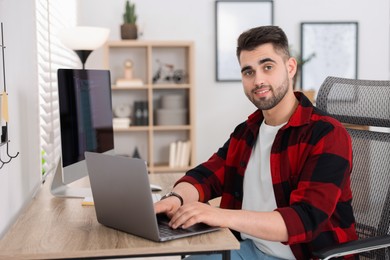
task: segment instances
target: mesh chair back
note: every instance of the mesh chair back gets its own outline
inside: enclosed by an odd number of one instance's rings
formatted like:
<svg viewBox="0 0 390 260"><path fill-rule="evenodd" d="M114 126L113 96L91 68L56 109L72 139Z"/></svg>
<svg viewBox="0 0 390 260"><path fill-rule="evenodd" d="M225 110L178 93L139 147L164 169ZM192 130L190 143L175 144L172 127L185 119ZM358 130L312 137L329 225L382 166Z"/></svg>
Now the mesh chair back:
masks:
<svg viewBox="0 0 390 260"><path fill-rule="evenodd" d="M347 128L352 139L353 153L353 168L351 178L351 183L353 195L353 205L356 222L356 228L360 238L389 234L390 212L390 81L379 81L348 79L328 77L322 85L317 96L316 103L317 107L344 123L361 125L358 129ZM379 250L365 254L361 257L372 259L389 259L388 250ZM369 126L384 127L383 131L372 131Z"/></svg>
<svg viewBox="0 0 390 260"><path fill-rule="evenodd" d="M359 80L353 79L348 79L332 77L328 77L323 83L317 96L316 106L332 115L340 121L346 123L361 125L377 126L382 127L389 127L390 101L390 81Z"/></svg>

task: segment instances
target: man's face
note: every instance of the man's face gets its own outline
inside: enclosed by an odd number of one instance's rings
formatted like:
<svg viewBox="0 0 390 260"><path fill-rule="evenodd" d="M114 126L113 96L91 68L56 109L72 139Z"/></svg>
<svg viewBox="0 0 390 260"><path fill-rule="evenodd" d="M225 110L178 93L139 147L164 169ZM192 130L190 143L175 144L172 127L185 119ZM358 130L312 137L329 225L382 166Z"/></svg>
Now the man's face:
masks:
<svg viewBox="0 0 390 260"><path fill-rule="evenodd" d="M240 61L242 81L245 93L249 100L258 108L262 110L269 110L275 107L284 97L289 90L292 92L291 81L296 69L296 62L292 58L288 59L281 53L275 51L272 44L264 44L251 51L242 51L240 55Z"/></svg>

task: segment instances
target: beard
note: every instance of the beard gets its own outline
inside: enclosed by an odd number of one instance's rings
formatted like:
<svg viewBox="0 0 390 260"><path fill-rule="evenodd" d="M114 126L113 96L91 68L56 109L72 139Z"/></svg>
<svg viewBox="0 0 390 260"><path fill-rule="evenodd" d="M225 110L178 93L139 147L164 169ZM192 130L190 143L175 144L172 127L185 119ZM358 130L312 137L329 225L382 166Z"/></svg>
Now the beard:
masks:
<svg viewBox="0 0 390 260"><path fill-rule="evenodd" d="M270 85L266 87L268 87L271 89L272 95L270 98L265 98L255 99L252 95L252 93L260 88L261 87L257 87L247 94L247 96L250 100L258 109L263 110L268 110L274 108L284 97L287 94L289 86L289 80L287 76L280 86L276 88L275 88Z"/></svg>

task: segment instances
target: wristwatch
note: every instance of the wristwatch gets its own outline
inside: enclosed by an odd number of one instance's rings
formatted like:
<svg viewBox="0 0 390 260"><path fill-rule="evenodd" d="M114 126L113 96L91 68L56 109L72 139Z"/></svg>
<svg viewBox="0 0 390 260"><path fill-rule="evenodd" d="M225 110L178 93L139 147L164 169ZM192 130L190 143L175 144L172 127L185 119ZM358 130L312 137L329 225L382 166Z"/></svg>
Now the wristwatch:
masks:
<svg viewBox="0 0 390 260"><path fill-rule="evenodd" d="M184 202L182 197L178 194L172 191L168 193L163 196L162 196L161 200L165 199L172 196L177 197L180 201L182 207L184 203Z"/></svg>

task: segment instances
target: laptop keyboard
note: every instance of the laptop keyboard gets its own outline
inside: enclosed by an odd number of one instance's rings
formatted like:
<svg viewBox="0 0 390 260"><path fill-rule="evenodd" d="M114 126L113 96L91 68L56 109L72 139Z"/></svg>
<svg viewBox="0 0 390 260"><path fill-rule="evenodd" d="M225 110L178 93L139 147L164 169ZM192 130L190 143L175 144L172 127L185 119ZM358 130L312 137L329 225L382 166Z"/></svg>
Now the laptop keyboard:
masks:
<svg viewBox="0 0 390 260"><path fill-rule="evenodd" d="M168 225L169 221L169 218L165 215L161 214L163 215L158 214L157 216L158 224L160 235L162 237L166 237L179 235L184 234L193 233L193 231L181 228L173 229Z"/></svg>
<svg viewBox="0 0 390 260"><path fill-rule="evenodd" d="M174 229L173 229L170 227L165 223L159 223L159 228L160 236L163 237L168 237L183 234L193 233L192 232L186 229L180 229L182 228Z"/></svg>
<svg viewBox="0 0 390 260"><path fill-rule="evenodd" d="M173 229L168 225L169 221L169 218L164 214L157 214L158 226L159 227L160 237L167 237L181 235L190 234L194 234L194 232L198 232L206 230L210 230L213 229L209 226L201 223L196 224L191 227L187 229L177 228L178 229Z"/></svg>

